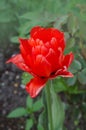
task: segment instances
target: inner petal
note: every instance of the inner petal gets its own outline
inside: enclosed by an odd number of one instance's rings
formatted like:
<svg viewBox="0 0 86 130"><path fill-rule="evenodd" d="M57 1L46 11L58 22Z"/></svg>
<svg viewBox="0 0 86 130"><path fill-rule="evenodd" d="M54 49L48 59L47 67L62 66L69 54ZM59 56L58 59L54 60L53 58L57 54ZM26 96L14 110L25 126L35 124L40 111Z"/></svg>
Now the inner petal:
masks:
<svg viewBox="0 0 86 130"><path fill-rule="evenodd" d="M57 53L51 48L50 47L48 55L46 57L47 61L51 64L52 68L52 72L56 71L61 65L61 58L60 58L62 54L60 50L57 50Z"/></svg>
<svg viewBox="0 0 86 130"><path fill-rule="evenodd" d="M37 55L36 58L35 62L34 60L33 72L39 76L44 77L48 77L50 75L51 71L51 65L50 64L44 56L40 54L41 55Z"/></svg>

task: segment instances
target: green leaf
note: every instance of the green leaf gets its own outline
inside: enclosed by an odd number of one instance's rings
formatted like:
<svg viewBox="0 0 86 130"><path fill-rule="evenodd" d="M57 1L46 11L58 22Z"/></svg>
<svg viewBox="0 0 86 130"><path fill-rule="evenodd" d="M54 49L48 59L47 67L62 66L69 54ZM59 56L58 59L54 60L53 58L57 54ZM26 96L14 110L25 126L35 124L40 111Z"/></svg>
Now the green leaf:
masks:
<svg viewBox="0 0 86 130"><path fill-rule="evenodd" d="M55 92L59 93L60 92L68 90L67 89L65 85L61 79L62 78L57 78L59 79L54 79L53 82L53 87L54 85Z"/></svg>
<svg viewBox="0 0 86 130"><path fill-rule="evenodd" d="M79 28L77 16L76 18L75 16L71 14L68 19L68 30L72 35L73 36L78 29Z"/></svg>
<svg viewBox="0 0 86 130"><path fill-rule="evenodd" d="M68 69L73 73L74 73L78 72L81 68L82 67L80 62L76 60L74 60L70 68Z"/></svg>
<svg viewBox="0 0 86 130"><path fill-rule="evenodd" d="M24 22L23 25L21 25L19 29L20 35L25 35L29 33L32 27L33 27L37 25L43 25L43 21L38 18L38 20L36 17L36 19Z"/></svg>
<svg viewBox="0 0 86 130"><path fill-rule="evenodd" d="M43 94L42 98L43 100L43 104L44 108L43 111L39 116L38 125L39 123L42 127L43 125L44 130L48 130L48 121L47 110L46 97L44 92L44 90L42 94Z"/></svg>
<svg viewBox="0 0 86 130"><path fill-rule="evenodd" d="M35 112L41 109L43 105L41 99L40 99L34 103L33 106L33 111Z"/></svg>
<svg viewBox="0 0 86 130"><path fill-rule="evenodd" d="M25 72L22 74L22 84L26 85L26 83L28 83L32 77L31 75Z"/></svg>
<svg viewBox="0 0 86 130"><path fill-rule="evenodd" d="M38 129L36 130L44 130L43 126L40 124L39 123L37 127Z"/></svg>
<svg viewBox="0 0 86 130"><path fill-rule="evenodd" d="M69 41L67 40L71 37L70 36L68 32L64 32L66 41Z"/></svg>
<svg viewBox="0 0 86 130"><path fill-rule="evenodd" d="M39 123L42 127L43 125L44 130L48 130L48 124L47 113L45 109L40 115L39 118Z"/></svg>
<svg viewBox="0 0 86 130"><path fill-rule="evenodd" d="M28 21L25 22L23 23L24 24L19 27L19 31L20 35L24 35L23 36L29 33L30 30L32 26L31 25L31 21L26 22Z"/></svg>
<svg viewBox="0 0 86 130"><path fill-rule="evenodd" d="M36 12L32 11L34 12L29 12L22 15L19 17L21 18L29 20L33 20L36 19L36 18L42 16L37 12ZM41 16L39 16L39 15L40 15Z"/></svg>
<svg viewBox="0 0 86 130"><path fill-rule="evenodd" d="M31 130L31 129L33 125L33 120L31 119L27 119L26 121L25 130Z"/></svg>
<svg viewBox="0 0 86 130"><path fill-rule="evenodd" d="M86 84L86 68L85 68L80 72L78 74L78 79L81 84L84 85Z"/></svg>
<svg viewBox="0 0 86 130"><path fill-rule="evenodd" d="M19 43L19 39L18 41L19 37L17 36L13 36L15 37L11 37L10 41L11 39L11 42L15 43Z"/></svg>
<svg viewBox="0 0 86 130"><path fill-rule="evenodd" d="M74 47L75 43L75 39L74 38L70 38L69 40L68 38L67 45L67 49Z"/></svg>
<svg viewBox="0 0 86 130"><path fill-rule="evenodd" d="M30 110L33 106L33 99L29 97L31 96L27 96L26 103L27 108L30 108Z"/></svg>
<svg viewBox="0 0 86 130"><path fill-rule="evenodd" d="M9 113L7 117L10 118L14 118L21 117L27 114L27 110L25 108L21 107L17 108L11 112Z"/></svg>
<svg viewBox="0 0 86 130"><path fill-rule="evenodd" d="M68 78L66 79L67 83L68 86L72 86L76 83L77 77L75 74L74 77L70 78Z"/></svg>
<svg viewBox="0 0 86 130"><path fill-rule="evenodd" d="M73 87L69 87L68 92L71 94L77 94L78 92L78 87L76 86L71 86Z"/></svg>
<svg viewBox="0 0 86 130"><path fill-rule="evenodd" d="M75 85L71 87L67 87L69 88L68 91L69 94L81 94L86 93L86 90L79 90L78 86L76 85Z"/></svg>
<svg viewBox="0 0 86 130"><path fill-rule="evenodd" d="M64 115L64 108L62 103L58 95L57 96L53 89L51 89L52 103L52 116L53 120L54 130L62 130L63 126L64 118L65 113Z"/></svg>
<svg viewBox="0 0 86 130"><path fill-rule="evenodd" d="M66 23L67 21L68 15L64 15L66 16L59 17L55 22L54 27L60 29L62 25Z"/></svg>

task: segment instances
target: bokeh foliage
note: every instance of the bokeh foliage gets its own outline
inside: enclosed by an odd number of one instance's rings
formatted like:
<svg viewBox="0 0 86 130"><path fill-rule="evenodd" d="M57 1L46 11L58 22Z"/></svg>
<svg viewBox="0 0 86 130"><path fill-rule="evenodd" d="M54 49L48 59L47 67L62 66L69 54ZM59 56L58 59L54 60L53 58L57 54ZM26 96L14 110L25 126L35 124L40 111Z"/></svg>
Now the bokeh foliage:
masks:
<svg viewBox="0 0 86 130"><path fill-rule="evenodd" d="M40 3L40 0L12 0L0 0L0 25L1 33L0 38L2 43L3 41L6 45L6 42L8 40L4 40L7 39L9 40L11 38L11 41L16 42L18 42L17 37L10 38L12 37L10 36L14 36L15 33L15 36L24 36L24 37L28 36L28 34L31 28L36 25L47 26L52 26L52 23L55 23L54 26L59 28L60 25L65 21L66 17L66 16L63 18L60 17L66 15L70 15L69 22L69 24L73 24L70 26L74 25L73 29L76 28L77 24L76 17L78 17L78 22L80 22L80 28L82 32L81 31L82 38L83 36L83 30L84 32L84 37L86 33L85 31L86 27L84 26L86 23L86 14L85 16L86 10L86 4L85 0L65 0L66 1L62 0L42 0ZM71 14L73 15L73 19L72 20ZM74 34L74 30L72 30L73 32ZM71 31L71 29L68 30ZM82 22L83 20L83 24Z"/></svg>

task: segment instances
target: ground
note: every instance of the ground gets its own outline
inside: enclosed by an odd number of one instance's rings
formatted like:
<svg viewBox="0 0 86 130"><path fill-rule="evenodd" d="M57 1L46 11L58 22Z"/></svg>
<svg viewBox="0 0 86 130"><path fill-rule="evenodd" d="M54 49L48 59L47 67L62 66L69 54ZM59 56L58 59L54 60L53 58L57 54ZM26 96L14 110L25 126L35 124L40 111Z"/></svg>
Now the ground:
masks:
<svg viewBox="0 0 86 130"><path fill-rule="evenodd" d="M10 46L6 49L4 49L0 48L0 130L24 130L24 122L25 124L24 118L14 119L7 119L6 117L9 112L14 109L21 106L25 106L25 102L27 94L25 90L21 87L20 82L21 84L21 77L22 71L19 70L15 65L11 64L6 64L6 60L13 54L19 53L17 52L19 51L17 46L13 45L8 45Z"/></svg>

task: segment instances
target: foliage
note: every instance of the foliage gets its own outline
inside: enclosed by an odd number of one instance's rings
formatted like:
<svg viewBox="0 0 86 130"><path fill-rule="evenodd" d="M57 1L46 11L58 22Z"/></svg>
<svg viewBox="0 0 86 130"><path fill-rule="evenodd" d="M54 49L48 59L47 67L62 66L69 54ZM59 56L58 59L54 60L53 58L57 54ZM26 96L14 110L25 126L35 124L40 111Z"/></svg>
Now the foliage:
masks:
<svg viewBox="0 0 86 130"><path fill-rule="evenodd" d="M29 115L29 118L26 118L26 121L25 130L30 130L35 123L36 123L36 119L34 114L36 114L34 113L40 111L40 110L43 106L41 99L38 100L34 102L33 99L32 99L28 96L27 95L26 103L26 107L25 108L21 107L19 107L9 113L7 117L10 118L18 118L23 116L28 117Z"/></svg>
<svg viewBox="0 0 86 130"><path fill-rule="evenodd" d="M18 108L12 111L8 116L8 118L15 118L20 117L26 114L27 114L27 112L25 108L21 107L19 108Z"/></svg>
<svg viewBox="0 0 86 130"><path fill-rule="evenodd" d="M18 43L18 38L21 37L28 37L29 35L30 30L33 26L38 25L49 27L55 27L61 30L65 33L67 48L65 52L65 54L69 52L70 50L74 52L75 56L74 62L73 63L69 69L74 75L74 77L72 78L64 79L60 77L59 77L54 80L53 81L55 92L60 93L64 92L66 96L68 96L70 100L69 102L72 100L73 103L77 102L76 97L85 93L86 91L85 84L86 86L86 1L84 0L64 0L46 0L42 0L40 4L40 0L24 0L26 1L20 0L0 0L0 30L1 28L0 42L1 46L2 44L6 46L7 42L9 43L11 39L12 44L13 43ZM38 130L46 130L46 125L47 120L46 115L46 107L43 106L43 104L46 104L44 96L42 100L41 97L36 101L33 100L28 97L27 96L26 103L26 108L20 107L11 112L8 116L9 118L14 117L26 116L28 114L29 118L27 119L26 120L26 130L30 130L33 127L34 123L37 124L35 116L35 112L40 112L40 108L44 110L40 113L38 121L38 127L37 125ZM22 84L26 84L32 78L26 73L24 73L22 77ZM78 126L79 122L78 116L77 116L76 117L76 121L74 118L74 122L75 126ZM77 108L76 107L73 111L73 115L77 113ZM85 112L86 105L83 101L83 108ZM56 98L56 94L55 96L52 98ZM43 103L41 105L41 99ZM56 100L53 104L53 106L56 102ZM62 123L64 117L62 117ZM79 115L79 110L77 114L78 115ZM74 107L76 106L74 103ZM60 108L56 108L59 109L60 112ZM43 125L43 121L45 121L44 123ZM67 106L67 104L64 105ZM79 129L78 127L77 130Z"/></svg>
<svg viewBox="0 0 86 130"><path fill-rule="evenodd" d="M55 23L54 26L59 28L59 26L60 26L64 23L66 18L61 18L62 14L64 17L64 15L71 14L71 13L75 14L75 16L71 17L70 17L69 21L69 25L67 25L72 27L69 27L69 31L73 31L73 34L75 30L74 29L78 27L77 24L76 16L79 18L78 23L80 20L80 28L83 33L84 30L84 37L85 35L85 30L84 26L86 22L86 16L85 14L86 10L85 6L86 8L85 0L66 0L64 3L64 0L44 0L41 1L41 4L39 4L40 2L40 0L24 0L26 1L20 0L13 0L15 1L9 0L1 0L0 3L0 21L2 33L4 30L4 32L9 31L9 33L5 33L4 34L0 36L1 41L3 41L4 37L7 39L9 37L8 34L15 34L17 35L13 38L11 38L11 41L15 43L19 41L17 40L19 36L27 37L29 32L32 27L36 25L47 26L51 26L53 22ZM9 30L9 29L10 25L12 29ZM81 32L82 38L83 36ZM84 23L81 22L82 20ZM12 35L9 36L12 37ZM5 28L3 27L6 26ZM73 28L72 26L73 24Z"/></svg>
<svg viewBox="0 0 86 130"><path fill-rule="evenodd" d="M52 96L52 115L54 127L55 130L62 130L63 129L64 115L64 108L62 103L59 97L59 96L56 95L55 90L54 92L52 88L51 90ZM58 112L59 112L59 113L58 114Z"/></svg>

